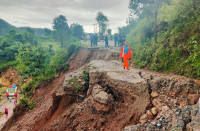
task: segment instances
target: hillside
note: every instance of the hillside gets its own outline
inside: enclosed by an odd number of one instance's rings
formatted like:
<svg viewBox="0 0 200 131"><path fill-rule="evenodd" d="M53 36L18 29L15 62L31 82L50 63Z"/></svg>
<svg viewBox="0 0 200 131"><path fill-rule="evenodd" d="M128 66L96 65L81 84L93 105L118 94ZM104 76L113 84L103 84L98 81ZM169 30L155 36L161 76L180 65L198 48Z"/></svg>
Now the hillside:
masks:
<svg viewBox="0 0 200 131"><path fill-rule="evenodd" d="M9 30L14 29L15 29L17 28L13 26L2 19L0 19L0 36L2 36L6 34L8 34Z"/></svg>
<svg viewBox="0 0 200 131"><path fill-rule="evenodd" d="M155 6L156 3L152 5L145 5L148 11L144 10L137 20L133 21L128 25L126 30L132 30L127 34L127 38L134 51L133 63L137 66L141 68L145 68L156 71L168 73L171 72L177 74L184 75L188 77L196 78L200 78L200 52L200 36L200 32L199 28L200 24L200 1L176 0L168 0L171 2L167 3L163 2L163 3L159 5L157 16L155 22L155 9L151 6Z"/></svg>
<svg viewBox="0 0 200 131"><path fill-rule="evenodd" d="M4 36L4 35L8 34L8 33L11 29L15 29L18 33L19 31L19 33L24 31L28 29L27 28L33 29L32 30L36 33L34 34L40 35L44 35L45 34L44 29L40 28L36 28L24 27L19 27L19 28L12 25L2 19L0 19L0 36Z"/></svg>

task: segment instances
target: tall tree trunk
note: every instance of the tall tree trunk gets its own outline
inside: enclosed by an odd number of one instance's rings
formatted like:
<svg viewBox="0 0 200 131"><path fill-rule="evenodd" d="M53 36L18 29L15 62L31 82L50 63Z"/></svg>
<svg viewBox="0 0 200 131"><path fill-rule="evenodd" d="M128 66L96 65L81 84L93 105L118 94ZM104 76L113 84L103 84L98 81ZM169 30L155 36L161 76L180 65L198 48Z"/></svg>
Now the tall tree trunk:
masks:
<svg viewBox="0 0 200 131"><path fill-rule="evenodd" d="M155 9L155 13L154 26L154 39L157 44L157 31L158 33L157 29L158 31L157 21L158 11L161 1L162 0L157 0L155 7L157 7Z"/></svg>
<svg viewBox="0 0 200 131"><path fill-rule="evenodd" d="M155 14L154 29L154 39L156 43L157 41L157 20L158 10L156 7Z"/></svg>

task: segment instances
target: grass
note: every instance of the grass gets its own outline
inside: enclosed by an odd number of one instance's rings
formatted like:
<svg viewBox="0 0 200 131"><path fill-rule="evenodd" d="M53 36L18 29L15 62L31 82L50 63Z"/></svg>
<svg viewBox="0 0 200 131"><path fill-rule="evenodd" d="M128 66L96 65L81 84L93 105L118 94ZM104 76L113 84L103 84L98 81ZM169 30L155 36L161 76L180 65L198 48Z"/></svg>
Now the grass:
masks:
<svg viewBox="0 0 200 131"><path fill-rule="evenodd" d="M20 105L24 106L24 107L28 109L26 110L32 110L36 105L36 104L32 102L29 98L25 97L23 98L21 98L19 104Z"/></svg>
<svg viewBox="0 0 200 131"><path fill-rule="evenodd" d="M85 83L84 87L85 85L87 87L88 86L89 88L89 71L83 71L79 76L75 76L69 80L67 80L67 83L72 85L73 87L74 85L74 92L77 93L80 91L83 91L83 85L80 83L84 81ZM81 79L81 81L77 80L80 79Z"/></svg>

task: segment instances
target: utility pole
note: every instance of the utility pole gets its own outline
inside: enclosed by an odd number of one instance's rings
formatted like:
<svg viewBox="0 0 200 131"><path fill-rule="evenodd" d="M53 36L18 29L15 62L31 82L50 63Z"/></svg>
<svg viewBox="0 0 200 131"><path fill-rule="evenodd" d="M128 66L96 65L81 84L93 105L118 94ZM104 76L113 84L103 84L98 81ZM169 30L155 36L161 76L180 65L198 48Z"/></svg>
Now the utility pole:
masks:
<svg viewBox="0 0 200 131"><path fill-rule="evenodd" d="M106 33L107 35L107 31L109 28L109 23L106 23Z"/></svg>
<svg viewBox="0 0 200 131"><path fill-rule="evenodd" d="M98 25L97 24L93 24L94 26L94 33L97 33L98 29Z"/></svg>

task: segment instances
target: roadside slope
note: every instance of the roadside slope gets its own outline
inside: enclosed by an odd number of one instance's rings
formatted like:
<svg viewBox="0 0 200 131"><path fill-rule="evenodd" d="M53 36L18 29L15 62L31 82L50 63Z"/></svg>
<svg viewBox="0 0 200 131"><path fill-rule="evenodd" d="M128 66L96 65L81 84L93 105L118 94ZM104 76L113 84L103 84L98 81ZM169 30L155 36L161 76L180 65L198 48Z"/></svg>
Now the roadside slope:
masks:
<svg viewBox="0 0 200 131"><path fill-rule="evenodd" d="M11 123L7 122L7 126L4 126L3 130L62 130L120 130L124 129L127 130L154 129L152 130L161 129L156 125L160 122L162 126L161 128L169 130L172 129L178 125L181 125L179 129L186 129L186 127L191 121L194 123L199 121L193 118L198 114L190 112L197 109L195 105L198 101L200 89L198 84L195 81L185 77L174 75L169 75L132 68L128 70L123 69L121 62L116 60L120 58L117 53L112 53L112 51L96 49L81 49L72 55L68 62L70 66L68 73L61 73L57 78L47 85L39 87L35 90L33 98L37 101L37 106L32 110L27 112L19 117L15 122ZM89 77L85 78L89 81L83 81L88 71ZM165 123L159 119L164 117L167 123ZM177 110L181 110L179 114L176 115ZM183 114L189 114L186 118ZM183 119L178 120L181 116ZM156 124L152 124L154 120ZM85 84L88 82L89 85Z"/></svg>

